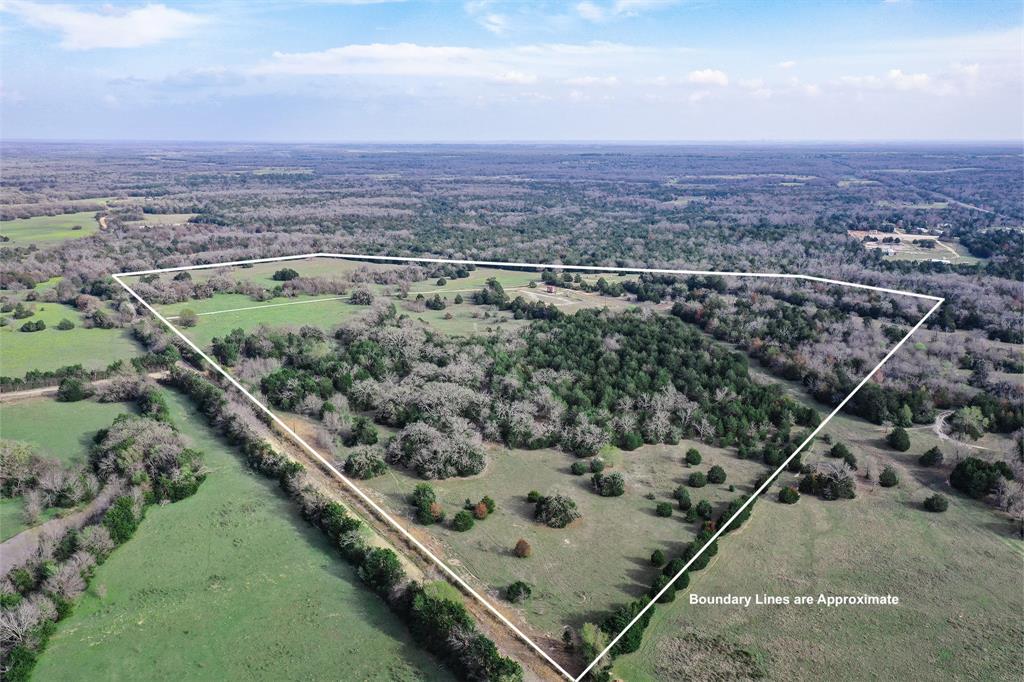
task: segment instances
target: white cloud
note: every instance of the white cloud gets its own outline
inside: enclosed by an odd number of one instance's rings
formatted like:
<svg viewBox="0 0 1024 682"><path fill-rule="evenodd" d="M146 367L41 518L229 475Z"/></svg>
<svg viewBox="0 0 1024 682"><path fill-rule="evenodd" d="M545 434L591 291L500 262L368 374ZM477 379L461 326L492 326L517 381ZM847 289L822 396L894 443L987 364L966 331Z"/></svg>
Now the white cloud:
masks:
<svg viewBox="0 0 1024 682"><path fill-rule="evenodd" d="M634 17L645 11L661 9L676 4L677 0L616 0L609 5L600 5L590 0L584 0L576 5L576 10L580 17L591 22L600 22L619 17Z"/></svg>
<svg viewBox="0 0 1024 682"><path fill-rule="evenodd" d="M620 80L615 76L600 77L594 76L583 76L566 79L563 83L575 86L616 86L620 84Z"/></svg>
<svg viewBox="0 0 1024 682"><path fill-rule="evenodd" d="M715 85L720 86L727 86L729 82L728 75L722 70L708 69L696 70L689 72L688 79L690 83Z"/></svg>
<svg viewBox="0 0 1024 682"><path fill-rule="evenodd" d="M905 90L928 90L933 82L929 75L924 73L912 74L905 74L901 69L891 69L887 74L889 82L898 89Z"/></svg>
<svg viewBox="0 0 1024 682"><path fill-rule="evenodd" d="M782 69L790 69L796 66L797 62L793 60L787 60L778 63L778 67Z"/></svg>
<svg viewBox="0 0 1024 682"><path fill-rule="evenodd" d="M21 0L10 0L2 5L3 11L10 12L32 26L59 31L62 35L60 47L70 50L84 50L100 48L132 48L145 46L184 36L207 20L202 16L167 7L162 4L150 4L132 9L116 9L106 5L98 12L86 11L64 4L43 4Z"/></svg>
<svg viewBox="0 0 1024 682"><path fill-rule="evenodd" d="M699 90L692 93L688 96L688 101L692 104L699 102L704 99L711 95L711 92L707 90Z"/></svg>
<svg viewBox="0 0 1024 682"><path fill-rule="evenodd" d="M503 82L536 82L541 79L559 81L574 78L586 78L598 73L621 69L633 75L644 73L678 57L682 50L635 47L611 43L596 42L584 44L542 44L487 48L452 46L428 46L410 43L348 45L315 52L288 53L274 52L271 58L253 67L249 72L257 75L324 76L434 77L471 78Z"/></svg>
<svg viewBox="0 0 1024 682"><path fill-rule="evenodd" d="M485 29L497 35L504 34L508 29L508 18L503 14L489 13L480 18L479 22Z"/></svg>
<svg viewBox="0 0 1024 682"><path fill-rule="evenodd" d="M606 14L603 8L588 0L584 0L576 5L576 10L583 19L590 21L597 22L602 21L606 18Z"/></svg>

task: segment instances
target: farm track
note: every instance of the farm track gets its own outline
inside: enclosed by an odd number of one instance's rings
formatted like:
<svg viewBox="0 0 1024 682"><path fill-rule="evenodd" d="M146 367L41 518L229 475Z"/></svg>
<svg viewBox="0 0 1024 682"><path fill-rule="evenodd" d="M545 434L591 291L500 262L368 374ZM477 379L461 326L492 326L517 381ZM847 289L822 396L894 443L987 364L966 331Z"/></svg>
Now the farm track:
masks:
<svg viewBox="0 0 1024 682"><path fill-rule="evenodd" d="M56 394L59 388L59 385L53 385L19 391L4 392L0 393L0 403L10 403L50 396ZM146 375L148 379L159 380L168 376L166 371L153 372ZM100 379L89 383L94 388L102 387L110 383L112 379Z"/></svg>

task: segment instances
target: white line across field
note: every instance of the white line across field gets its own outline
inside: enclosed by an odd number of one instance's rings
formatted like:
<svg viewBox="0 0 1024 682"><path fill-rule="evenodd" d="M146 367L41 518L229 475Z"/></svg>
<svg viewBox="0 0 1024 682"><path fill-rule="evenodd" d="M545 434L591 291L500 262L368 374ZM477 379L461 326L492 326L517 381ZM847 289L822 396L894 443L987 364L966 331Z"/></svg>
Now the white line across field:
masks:
<svg viewBox="0 0 1024 682"><path fill-rule="evenodd" d="M345 254L314 253L299 255L157 269L114 274L113 279L180 338L345 485L419 550L428 557L456 584L480 603L531 648L571 682L579 682L652 607L656 602L731 524L757 499L796 456L888 361L945 301L941 297L807 275L784 273L747 273L741 272L610 267L461 260L433 258L416 258ZM932 301L933 305L914 326L823 420L731 517L724 522L709 540L636 615L609 643L577 677L569 673L538 645L350 480L183 333L158 312L121 278L158 273L304 259L329 258L411 263L463 264L487 267L554 269L579 271L733 276L738 277L801 280L882 292Z"/></svg>
<svg viewBox="0 0 1024 682"><path fill-rule="evenodd" d="M331 301L342 300L348 297L343 296L336 296L338 297L323 298L311 300L295 301L283 303L257 305L244 307L196 313L197 316L204 316L268 308L316 303ZM167 316L166 319L170 320L181 319L179 314L174 316Z"/></svg>

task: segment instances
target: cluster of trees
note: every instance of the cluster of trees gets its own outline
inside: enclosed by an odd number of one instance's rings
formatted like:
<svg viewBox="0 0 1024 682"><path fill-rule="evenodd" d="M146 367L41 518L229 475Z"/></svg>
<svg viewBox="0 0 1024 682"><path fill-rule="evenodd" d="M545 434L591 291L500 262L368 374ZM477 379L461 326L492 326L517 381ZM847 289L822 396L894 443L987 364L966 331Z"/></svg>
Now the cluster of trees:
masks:
<svg viewBox="0 0 1024 682"><path fill-rule="evenodd" d="M565 495L557 494L542 496L532 491L527 500L535 504L534 518L540 522L552 528L564 528L574 521L582 517L574 500Z"/></svg>
<svg viewBox="0 0 1024 682"><path fill-rule="evenodd" d="M813 494L824 500L851 499L856 496L856 484L852 471L847 465L830 462L823 462L803 476L799 483L799 492L805 494Z"/></svg>

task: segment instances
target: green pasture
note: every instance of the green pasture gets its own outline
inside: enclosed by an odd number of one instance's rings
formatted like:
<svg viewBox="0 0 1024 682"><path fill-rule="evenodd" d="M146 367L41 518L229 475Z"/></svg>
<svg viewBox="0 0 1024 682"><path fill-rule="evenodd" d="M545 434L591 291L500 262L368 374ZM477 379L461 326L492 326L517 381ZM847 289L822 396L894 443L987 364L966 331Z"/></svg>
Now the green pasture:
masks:
<svg viewBox="0 0 1024 682"><path fill-rule="evenodd" d="M0 375L18 377L31 370L51 370L70 365L79 364L88 369L101 369L118 360L126 360L142 354L143 350L126 329L85 328L82 324L82 317L75 308L63 304L37 302L32 304L36 312L32 317L16 320L8 314L3 316L11 318L8 325L0 328ZM24 322L43 320L47 326L45 330L34 332L18 331ZM76 325L74 329L63 331L56 328L57 324L66 317Z"/></svg>
<svg viewBox="0 0 1024 682"><path fill-rule="evenodd" d="M91 399L67 403L48 398L32 399L0 404L0 438L28 442L36 445L40 454L58 459L64 462L81 464L87 461L89 447L96 432L109 426L119 414L133 411L133 406L121 403L101 403Z"/></svg>
<svg viewBox="0 0 1024 682"><path fill-rule="evenodd" d="M19 245L31 243L49 243L88 236L100 230L94 212L80 212L53 216L39 216L28 218L0 221L0 235L7 237L11 240L0 244Z"/></svg>
<svg viewBox="0 0 1024 682"><path fill-rule="evenodd" d="M136 535L98 568L90 586L70 617L60 623L34 674L38 680L93 679L122 680L240 679L259 680L451 680L451 676L411 640L405 627L380 598L367 589L318 532L309 527L274 483L249 472L225 442L215 436L180 395L168 393L174 420L193 445L203 451L210 474L196 495L178 503L150 508Z"/></svg>

